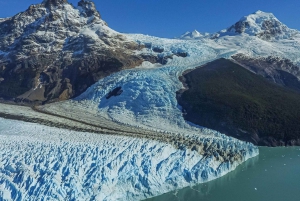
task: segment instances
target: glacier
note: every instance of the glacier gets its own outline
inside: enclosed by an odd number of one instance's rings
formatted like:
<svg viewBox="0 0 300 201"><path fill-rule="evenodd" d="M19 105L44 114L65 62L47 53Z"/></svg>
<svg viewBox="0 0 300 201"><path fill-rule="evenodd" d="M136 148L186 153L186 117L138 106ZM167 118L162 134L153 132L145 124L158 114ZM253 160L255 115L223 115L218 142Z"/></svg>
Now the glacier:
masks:
<svg viewBox="0 0 300 201"><path fill-rule="evenodd" d="M213 156L205 157L189 149L177 149L169 144L145 139L78 132L44 126L38 124L4 119L0 119L0 194L1 200L7 201L12 200L103 200L107 201L124 200L140 200L194 184L208 181L221 176L234 169L240 163L222 162L216 161ZM238 143L228 138L224 142L236 152L240 151L244 153L243 161L258 154L258 149L251 144L242 142Z"/></svg>
<svg viewBox="0 0 300 201"><path fill-rule="evenodd" d="M173 54L175 52L187 52L189 55L185 58L173 56L173 59L169 59L167 64L159 67L149 62L145 62L140 66L134 69L124 70L106 77L100 80L89 88L81 95L73 100L50 104L45 107L48 112L58 111L61 115L68 113L69 108L77 108L82 107L90 111L97 111L97 114L113 121L128 125L157 131L186 134L196 133L199 134L199 128L187 122L183 119L182 112L176 98L176 92L183 87L178 78L185 70L194 68L218 58L224 57L228 58L237 52L236 51L214 43L208 43L206 39L195 41L188 41L168 39L164 39L137 34L132 35L127 35L128 38L133 39L144 44L150 42L153 47L163 48L165 52L158 54L162 57ZM119 96L106 99L106 95L111 91L118 87L122 87L123 93ZM150 49L144 49L144 54L154 54Z"/></svg>
<svg viewBox="0 0 300 201"><path fill-rule="evenodd" d="M90 114L136 128L151 130L162 136L177 136L195 139L202 143L203 149L194 148L190 143L180 148L167 141L112 135L85 133L49 127L36 124L10 120L0 119L0 197L4 200L133 200L140 200L181 188L217 178L235 169L237 165L258 154L258 148L251 144L228 137L220 133L185 121L182 115L181 108L176 99L176 92L184 87L178 78L186 70L195 68L219 58L230 58L233 54L242 53L251 57L276 56L289 59L296 64L300 63L299 51L300 47L300 38L296 37L292 40L285 38L273 41L266 41L247 33L238 35L225 34L215 39L210 39L207 34L202 35L195 32L187 40L177 39L167 39L139 34L124 34L126 40L133 41L146 46L141 50L135 50L137 55L143 54L163 58L173 57L168 59L166 65L154 64L146 62L134 69L121 71L100 80L80 96L72 100L46 105L43 109L49 112L69 117L82 118L88 119ZM107 99L107 93L120 86L123 91L121 95ZM93 33L99 28L87 29L79 33L96 37ZM229 160L225 159L220 153L234 156ZM176 56L177 53L185 53L187 58ZM163 49L163 52L155 52L154 48ZM192 36L197 36L194 41Z"/></svg>
<svg viewBox="0 0 300 201"><path fill-rule="evenodd" d="M224 57L228 58L237 51L220 45L208 43L205 39L196 41L189 41L165 39L141 35L127 35L142 43L151 42L151 46L164 48L165 52L161 54L169 55L175 52L189 52L188 58L174 56L164 67L146 62L135 69L124 70L102 79L91 87L84 93L73 100L50 104L42 107L49 112L74 118L83 118L84 114L79 112L76 117L76 111L89 111L89 115L94 114L125 125L159 132L161 136L179 136L198 140L200 146L201 142L207 148L201 149L188 144L184 148L172 146L172 142L160 141L151 141L144 139L134 139L140 145L135 145L136 149L131 149L127 154L141 154L141 161L147 160L145 168L141 162L136 166L132 164L130 156L126 156L122 163L112 163L118 173L120 168L124 170L121 164L129 165L126 176L118 176L120 183L111 184L118 192L107 197L100 196L95 200L138 200L157 195L191 185L208 181L219 177L235 169L237 165L258 154L258 148L249 143L243 142L209 129L194 125L184 120L181 109L176 100L176 91L183 87L178 78L186 69L193 68L217 58ZM141 142L146 140L158 149L149 148L147 152L151 157L141 151ZM122 87L122 95L107 99L107 93L118 87ZM218 160L220 153L239 156L228 161L223 159ZM165 150L160 147L168 147L167 156L162 157L156 150ZM154 54L150 50L144 49L145 53ZM97 175L101 172L103 167L99 167ZM128 176L136 175L134 179ZM208 151L212 147L214 151ZM110 186L106 183L102 186ZM139 184L133 183L132 179Z"/></svg>
<svg viewBox="0 0 300 201"><path fill-rule="evenodd" d="M148 46L142 50L137 51L138 54L154 55L163 58L178 52L188 53L186 58L173 56L173 59L168 59L167 65L161 66L146 61L140 66L134 69L120 71L100 80L89 88L81 95L73 100L48 105L46 110L50 112L57 111L63 113L67 113L68 108L84 108L90 111L96 111L98 115L123 124L157 131L190 134L200 133L204 134L199 127L185 121L182 115L181 107L177 104L176 92L184 87L178 78L184 71L195 68L219 58L230 58L232 55L240 53L254 57L261 57L271 55L289 59L298 65L299 61L300 40L281 40L277 42L264 41L254 36L245 35L229 36L224 36L214 40L203 38L192 40L168 39L160 38L138 34L126 34L127 38ZM122 95L106 99L106 95L111 91L118 87L122 87L123 92ZM155 48L163 49L163 53L157 53L152 50Z"/></svg>

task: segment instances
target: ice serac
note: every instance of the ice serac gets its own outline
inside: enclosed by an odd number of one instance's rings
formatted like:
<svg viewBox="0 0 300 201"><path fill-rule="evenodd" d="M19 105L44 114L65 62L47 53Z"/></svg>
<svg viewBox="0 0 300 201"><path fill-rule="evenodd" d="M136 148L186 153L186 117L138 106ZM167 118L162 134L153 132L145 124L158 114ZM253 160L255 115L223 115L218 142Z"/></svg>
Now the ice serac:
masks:
<svg viewBox="0 0 300 201"><path fill-rule="evenodd" d="M228 34L232 33L241 34L245 33L251 36L256 36L260 38L265 40L278 39L287 39L294 38L292 37L300 33L296 30L291 29L277 19L272 13L267 13L262 11L258 11L254 13L247 16L245 16L229 28L222 34Z"/></svg>

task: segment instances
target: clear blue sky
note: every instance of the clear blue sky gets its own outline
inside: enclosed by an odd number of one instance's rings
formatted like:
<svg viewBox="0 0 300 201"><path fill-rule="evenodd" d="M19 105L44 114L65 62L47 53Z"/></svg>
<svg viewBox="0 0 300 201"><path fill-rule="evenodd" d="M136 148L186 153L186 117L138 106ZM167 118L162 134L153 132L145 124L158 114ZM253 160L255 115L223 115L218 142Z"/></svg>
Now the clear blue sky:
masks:
<svg viewBox="0 0 300 201"><path fill-rule="evenodd" d="M108 23L110 27L120 32L133 33L140 33L163 37L167 37L172 38L180 35L186 31L191 31L195 29L202 32L215 32L228 27L244 16L259 10L267 12L271 12L282 22L291 28L300 30L300 0L248 0L244 1L238 0L94 0L94 1L104 20ZM30 4L34 4L42 2L42 0L0 0L0 17L7 17L15 14L28 8ZM77 5L78 0L69 0L73 5Z"/></svg>

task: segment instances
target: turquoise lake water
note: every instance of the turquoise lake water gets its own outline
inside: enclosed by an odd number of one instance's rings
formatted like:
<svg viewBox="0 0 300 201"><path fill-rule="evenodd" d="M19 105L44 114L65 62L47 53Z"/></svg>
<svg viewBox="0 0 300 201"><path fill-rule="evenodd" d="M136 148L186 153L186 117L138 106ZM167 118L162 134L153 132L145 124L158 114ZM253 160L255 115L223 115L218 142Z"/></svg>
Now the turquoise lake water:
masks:
<svg viewBox="0 0 300 201"><path fill-rule="evenodd" d="M278 148L271 148L261 147L259 156L250 159L241 165L234 171L216 180L195 186L182 189L175 192L171 192L154 198L149 199L146 201L300 201L300 147Z"/></svg>

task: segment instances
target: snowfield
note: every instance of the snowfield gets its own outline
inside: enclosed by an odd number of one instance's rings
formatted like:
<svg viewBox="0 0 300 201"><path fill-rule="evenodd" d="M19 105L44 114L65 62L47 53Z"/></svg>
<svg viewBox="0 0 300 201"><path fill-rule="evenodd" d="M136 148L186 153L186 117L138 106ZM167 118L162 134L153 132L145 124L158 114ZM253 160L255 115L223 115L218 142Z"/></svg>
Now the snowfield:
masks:
<svg viewBox="0 0 300 201"><path fill-rule="evenodd" d="M150 140L75 132L67 130L48 127L36 124L10 120L0 119L0 196L2 200L103 200L107 201L124 200L140 200L190 185L207 181L221 176L234 169L240 163L221 163L215 160L213 156L204 157L196 152L188 149L179 150L168 144ZM258 154L258 149L249 143L240 143L238 147L231 145L236 152L244 150L245 155L243 161ZM232 142L227 139L228 144Z"/></svg>

